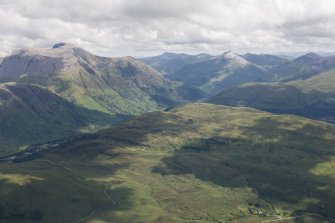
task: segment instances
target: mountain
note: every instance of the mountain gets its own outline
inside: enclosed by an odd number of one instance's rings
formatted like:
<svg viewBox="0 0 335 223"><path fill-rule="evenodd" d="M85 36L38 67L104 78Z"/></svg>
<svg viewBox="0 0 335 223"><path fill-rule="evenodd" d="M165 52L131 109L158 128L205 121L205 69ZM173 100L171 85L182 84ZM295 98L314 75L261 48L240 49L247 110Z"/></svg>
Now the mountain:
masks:
<svg viewBox="0 0 335 223"><path fill-rule="evenodd" d="M162 55L144 58L139 59L145 63L151 66L157 70L164 75L170 74L184 66L188 64L192 64L198 62L208 59L212 57L211 55L207 54L190 55L182 53L181 54L165 52Z"/></svg>
<svg viewBox="0 0 335 223"><path fill-rule="evenodd" d="M200 90L192 89L192 93L188 92L189 87L184 88L183 84L170 81L161 76L158 72L149 66L131 57L113 58L100 57L92 54L71 44L64 43L60 43L49 49L24 49L15 51L12 55L5 57L0 67L0 82L12 82L37 84L57 93L78 105L82 106L89 109L112 114L136 115L141 113L175 105L179 103L183 103L189 99L199 99L203 94ZM186 92L187 100L182 94Z"/></svg>
<svg viewBox="0 0 335 223"><path fill-rule="evenodd" d="M272 112L294 114L335 123L335 69L323 72L304 80L299 80L282 83L255 83L243 85L223 92L209 99L208 102L216 104L230 105L233 106L244 106L256 108Z"/></svg>
<svg viewBox="0 0 335 223"><path fill-rule="evenodd" d="M242 55L242 57L250 62L258 65L263 67L264 68L270 69L271 68L279 65L289 61L289 60L278 56L267 54L256 54L248 53L244 55Z"/></svg>
<svg viewBox="0 0 335 223"><path fill-rule="evenodd" d="M335 149L335 126L321 122L288 115L276 115L248 108L236 108L207 104L188 104L170 110L147 113L125 123L72 142L50 151L42 153L30 161L15 163L0 163L0 200L0 219L5 222L46 222L50 223L87 221L92 222L117 222L121 223L136 222L262 222L286 219L291 222L331 222L335 217L334 161Z"/></svg>
<svg viewBox="0 0 335 223"><path fill-rule="evenodd" d="M58 95L38 86L26 84L18 84L10 83L8 84L0 84L0 155L3 155L16 152L25 148L29 145L57 139L78 133L88 127L93 123L99 123L110 122L117 119L102 113L96 112L92 112L86 109L77 107Z"/></svg>
<svg viewBox="0 0 335 223"><path fill-rule="evenodd" d="M204 91L208 94L213 95L219 92L244 83L253 82L264 81L269 78L265 75L265 69L259 66L248 61L242 57L234 53L229 51L219 56L211 58L210 59L195 63L186 65L181 68L173 73L166 76L172 80L182 81L183 82L199 88Z"/></svg>
<svg viewBox="0 0 335 223"><path fill-rule="evenodd" d="M272 76L272 81L288 81L300 79L305 79L324 71L326 71L335 68L335 56L328 57L324 57L319 55L315 53L309 53L290 61L284 63L273 68L268 71L269 75Z"/></svg>

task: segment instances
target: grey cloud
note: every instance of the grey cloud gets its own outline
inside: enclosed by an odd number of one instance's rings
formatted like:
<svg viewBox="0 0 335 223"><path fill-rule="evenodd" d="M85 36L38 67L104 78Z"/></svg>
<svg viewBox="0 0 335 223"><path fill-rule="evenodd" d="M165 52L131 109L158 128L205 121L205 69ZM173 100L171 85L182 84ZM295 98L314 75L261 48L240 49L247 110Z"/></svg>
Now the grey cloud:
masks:
<svg viewBox="0 0 335 223"><path fill-rule="evenodd" d="M123 55L130 55L139 56L159 53L163 51L197 52L206 51L212 53L219 53L226 50L230 50L242 52L250 51L261 52L309 50L334 50L329 48L329 43L333 44L335 35L335 2L331 0L292 0L288 1L276 0L176 0L134 0L130 1L122 0L60 0L56 1L34 0L0 0L0 42L0 51L3 55L13 48L22 47L47 47L56 42L62 41L71 42L99 54L112 56Z"/></svg>

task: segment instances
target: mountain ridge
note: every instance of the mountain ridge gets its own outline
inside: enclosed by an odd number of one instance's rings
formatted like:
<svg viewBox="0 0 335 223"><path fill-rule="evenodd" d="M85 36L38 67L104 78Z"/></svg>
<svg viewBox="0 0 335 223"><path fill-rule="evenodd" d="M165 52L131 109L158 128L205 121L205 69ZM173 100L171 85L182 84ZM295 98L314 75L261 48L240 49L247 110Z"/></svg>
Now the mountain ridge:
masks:
<svg viewBox="0 0 335 223"><path fill-rule="evenodd" d="M143 112L157 109L161 107L167 107L188 101L178 94L178 90L182 92L183 84L170 81L162 77L157 71L145 64L131 57L111 58L96 56L87 51L70 44L60 43L49 49L24 49L15 51L12 55L5 57L0 67L0 82L10 82L29 83L41 85L86 108L114 114L117 113L123 113L129 115L139 114ZM202 94L199 90L195 98ZM184 92L191 88L185 87Z"/></svg>

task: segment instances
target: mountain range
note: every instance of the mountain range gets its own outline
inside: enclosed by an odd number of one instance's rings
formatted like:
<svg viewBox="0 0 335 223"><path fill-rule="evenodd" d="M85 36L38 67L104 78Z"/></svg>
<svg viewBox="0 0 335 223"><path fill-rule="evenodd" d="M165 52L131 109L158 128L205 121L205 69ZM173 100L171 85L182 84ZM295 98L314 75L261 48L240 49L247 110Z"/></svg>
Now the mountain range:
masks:
<svg viewBox="0 0 335 223"><path fill-rule="evenodd" d="M267 54L253 54L249 53L242 55L235 54L231 52L227 52L221 55L205 58L201 61L195 62L185 62L183 66L165 76L173 80L178 80L191 85L205 91L208 95L207 102L233 106L243 106L252 107L281 114L286 113L299 115L320 120L331 122L335 121L333 80L335 64L335 56L322 56L311 52L291 60L276 56ZM179 54L174 55L175 61ZM157 61L159 57L153 57ZM185 60L179 60L180 63ZM158 70L162 68L157 67Z"/></svg>
<svg viewBox="0 0 335 223"><path fill-rule="evenodd" d="M125 114L132 115L156 109L160 107L171 106L184 101L183 95L179 95L178 92L182 87L181 83L173 82L164 78L155 70L143 63L131 57L115 58L108 58L96 56L86 51L71 44L64 43L60 43L49 49L28 49L18 50L8 57L5 57L0 67L0 82L7 82L30 83L41 85L61 95L71 101L86 108L103 112L115 114Z"/></svg>
<svg viewBox="0 0 335 223"><path fill-rule="evenodd" d="M165 74L166 77L172 80L182 81L183 82L198 88L210 95L214 95L222 91L244 83L267 81L271 79L267 72L268 69L287 61L286 59L271 55L261 54L262 55L251 54L239 55L229 51L217 56L212 56L205 54L201 54L194 56L182 54L174 54L166 53L159 56L142 59L142 61L147 63Z"/></svg>
<svg viewBox="0 0 335 223"><path fill-rule="evenodd" d="M118 57L114 58L101 57L68 43L59 43L48 49L19 49L0 60L0 222L16 223L27 222L86 222L95 223L116 222L120 223L161 222L239 222L243 223L266 222L334 222L335 196L335 125L335 61L333 56L322 56L311 53L292 59L266 54L237 54L229 51L217 56L206 54L193 55L169 53L149 58Z"/></svg>
<svg viewBox="0 0 335 223"><path fill-rule="evenodd" d="M5 152L13 152L14 146L25 147L31 143L55 139L68 133L78 132L84 124L98 126L107 126L133 116L146 112L164 108L202 98L205 94L200 90L182 83L166 79L155 70L149 66L131 57L113 58L99 57L69 43L59 43L48 49L23 49L14 51L11 55L5 57L0 65L0 83L17 83L21 85L5 85L4 90L9 93L10 97L4 96L0 108L3 113L8 115L0 117L15 131L17 125L7 123L9 119L22 124L21 131L30 132L23 138L14 142L7 142L18 137L13 133L14 138L6 137L7 141L0 146L7 148ZM61 117L74 116L73 106L82 111L76 120L86 119L91 121L85 122L76 122L63 119ZM44 127L37 125L33 127L29 125L29 121L25 122L19 122L23 118L29 120L34 114L39 119L43 119ZM21 92L29 89L29 93L36 90L36 92L26 95L24 99L18 97L7 88L14 88ZM53 103L56 98L61 106L44 110L38 107L49 106L48 102ZM30 103L28 112L21 109L21 102ZM9 134L9 126L1 125L2 134ZM50 133L39 134L38 130L43 132L45 128L51 128ZM46 103L39 101L34 100L40 96L45 98ZM52 110L58 117L51 117L48 110ZM57 127L53 127L54 122L65 122ZM13 109L23 114L12 113ZM35 120L30 123L42 123ZM5 150L1 150L0 154L4 154ZM30 137L31 133L36 137Z"/></svg>

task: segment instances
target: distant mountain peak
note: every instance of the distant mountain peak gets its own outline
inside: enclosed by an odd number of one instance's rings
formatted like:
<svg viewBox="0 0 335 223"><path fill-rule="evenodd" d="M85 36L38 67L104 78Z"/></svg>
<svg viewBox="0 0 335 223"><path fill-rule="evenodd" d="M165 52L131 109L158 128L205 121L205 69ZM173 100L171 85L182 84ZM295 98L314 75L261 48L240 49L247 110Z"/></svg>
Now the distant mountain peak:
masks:
<svg viewBox="0 0 335 223"><path fill-rule="evenodd" d="M315 60L323 58L323 57L318 54L313 52L310 52L306 54L297 58L296 61L307 60Z"/></svg>
<svg viewBox="0 0 335 223"><path fill-rule="evenodd" d="M166 52L162 53L162 55L176 55L176 53L169 52Z"/></svg>
<svg viewBox="0 0 335 223"><path fill-rule="evenodd" d="M240 64L249 64L249 62L239 55L235 53L234 53L231 51L227 51L223 53L222 56L223 58L227 59L232 60Z"/></svg>
<svg viewBox="0 0 335 223"><path fill-rule="evenodd" d="M223 53L222 56L226 58L242 58L242 57L235 53L231 51L227 51Z"/></svg>
<svg viewBox="0 0 335 223"><path fill-rule="evenodd" d="M228 57L232 57L239 56L237 55L231 51L227 51L223 53L222 56Z"/></svg>
<svg viewBox="0 0 335 223"><path fill-rule="evenodd" d="M55 49L60 48L76 48L76 46L75 45L70 43L60 42L61 43L57 43L51 48Z"/></svg>
<svg viewBox="0 0 335 223"><path fill-rule="evenodd" d="M310 53L305 54L305 56L312 57L323 57L318 54L313 52L308 52Z"/></svg>

